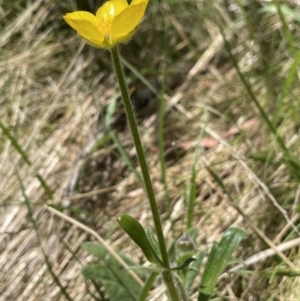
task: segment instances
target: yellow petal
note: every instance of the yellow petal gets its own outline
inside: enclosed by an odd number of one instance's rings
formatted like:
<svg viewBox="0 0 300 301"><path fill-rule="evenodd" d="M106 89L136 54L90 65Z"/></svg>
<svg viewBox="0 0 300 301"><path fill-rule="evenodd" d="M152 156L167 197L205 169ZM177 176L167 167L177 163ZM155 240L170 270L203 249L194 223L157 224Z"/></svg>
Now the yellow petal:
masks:
<svg viewBox="0 0 300 301"><path fill-rule="evenodd" d="M102 47L103 42L104 38L104 34L100 32L96 25L96 17L92 14L88 12L80 11L76 11L78 12L69 13L64 16L64 20L74 29L76 30L79 35L87 41L96 46Z"/></svg>
<svg viewBox="0 0 300 301"><path fill-rule="evenodd" d="M130 3L130 7L132 5L138 4L142 2L146 2L146 7L147 5L149 1L150 0L132 0L131 5Z"/></svg>
<svg viewBox="0 0 300 301"><path fill-rule="evenodd" d="M126 8L118 15L113 18L112 22L111 33L113 40L118 41L122 41L126 40L126 37L130 37L134 31L137 26L140 22L144 15L146 7L148 3L148 0L133 0L130 6Z"/></svg>
<svg viewBox="0 0 300 301"><path fill-rule="evenodd" d="M111 21L112 17L113 17L117 15L128 6L128 4L126 0L110 0L112 1L108 1L97 10L96 17L98 20L103 18L106 20L110 19Z"/></svg>
<svg viewBox="0 0 300 301"><path fill-rule="evenodd" d="M130 38L134 33L145 12L145 10L149 0L133 0L129 6L126 0L109 0L97 10L96 16L87 12L80 11L68 14L64 17L65 21L74 29L76 30L79 35L89 43L97 47L109 48L114 47L116 43L124 42Z"/></svg>
<svg viewBox="0 0 300 301"><path fill-rule="evenodd" d="M127 0L111 0L110 3L111 1L116 10L117 14L123 10L127 7L129 6Z"/></svg>

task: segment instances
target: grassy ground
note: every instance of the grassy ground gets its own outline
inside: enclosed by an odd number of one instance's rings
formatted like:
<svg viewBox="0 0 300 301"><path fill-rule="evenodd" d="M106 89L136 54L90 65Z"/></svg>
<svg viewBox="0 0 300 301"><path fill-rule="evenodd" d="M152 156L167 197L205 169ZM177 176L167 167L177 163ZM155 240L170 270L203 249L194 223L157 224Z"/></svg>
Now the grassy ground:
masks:
<svg viewBox="0 0 300 301"><path fill-rule="evenodd" d="M295 0L277 1L181 1L151 1L138 33L129 43L121 48L139 121L141 134L164 223L168 243L192 225L197 229L196 247L198 251L208 251L213 241L219 239L229 226L238 226L247 230L247 237L234 255L248 264L221 276L216 289L216 300L300 300L299 265L299 195L300 167L299 112L300 8ZM93 258L80 247L82 242L102 238L114 249L143 261L141 254L117 226L116 219L124 211L139 219L144 226L152 225L147 201L140 184L136 157L118 94L108 52L85 45L62 20L62 15L72 10L72 5L66 1L0 1L1 26L0 39L0 117L2 131L0 138L0 242L0 300L97 300L90 294L95 291L94 285L84 280L80 268ZM163 300L158 283L153 292L153 300ZM187 193L192 184L195 189L195 198ZM144 87L151 84L157 91L157 95ZM195 203L191 211L187 209L188 200ZM51 211L47 205L52 205L61 215Z"/></svg>

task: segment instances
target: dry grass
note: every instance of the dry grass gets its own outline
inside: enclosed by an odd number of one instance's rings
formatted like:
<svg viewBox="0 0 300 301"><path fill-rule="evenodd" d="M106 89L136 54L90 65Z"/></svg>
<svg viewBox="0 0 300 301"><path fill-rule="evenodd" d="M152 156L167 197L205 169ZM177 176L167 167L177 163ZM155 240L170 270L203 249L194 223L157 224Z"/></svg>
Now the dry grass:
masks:
<svg viewBox="0 0 300 301"><path fill-rule="evenodd" d="M85 225L102 237L111 248L141 259L141 254L117 226L116 219L124 211L138 218L143 225L152 225L145 195L133 173L127 167L114 144L109 141L99 143L105 135L102 115L109 102L118 94L114 78L111 73L108 53L85 46L62 21L64 8L53 2L40 0L23 2L1 8L0 57L0 111L1 121L15 138L32 163L27 164L4 133L0 138L1 193L0 226L0 265L1 271L0 300L66 300L49 271L42 249L48 257L52 270L73 300L93 300L87 293L94 286L84 281L81 272L82 265L93 258L79 247L83 241L97 239L94 234L47 210L47 205L53 205L65 215ZM279 160L282 155L263 120L251 103L226 53L223 40L213 19L204 18L206 9L211 9L210 1L201 1L198 8L203 21L198 20L199 28L193 30L187 14L177 15L180 5L196 9L196 4L188 2L176 5L174 11L165 1L161 8L153 4L136 40L123 47L124 57L147 77L161 78L154 66L160 71L164 66L171 71L185 70L175 88L166 90L167 107L165 122L165 138L167 165L167 180L175 224L172 230L162 184L157 143L157 114L140 118L142 140L145 146L153 180L164 222L166 235L169 241L186 229L185 191L189 182L195 148L201 144L201 157L197 165L197 196L193 225L200 231L196 242L198 250L208 250L214 240L218 240L229 226L240 226L247 230L248 236L235 255L244 260L269 248L269 257L261 256L249 263L250 274L223 274L219 284L220 300L300 300L298 278L258 273L263 270L273 272L280 268L299 272L299 241L297 232L291 232L299 224L299 182L292 177L287 167ZM242 72L252 75L252 87L266 109L271 111L273 105L263 75L259 74L254 46L249 37L245 20L225 29L227 39L234 43L233 53L238 57ZM286 97L281 113L280 133L295 156L299 153L298 115L296 101ZM273 58L277 70L276 77L280 84L293 62L293 56L283 56L289 46L283 40ZM135 164L135 154L129 133L126 129L117 133L120 141ZM268 22L269 36L274 37L282 28L279 18L274 16ZM209 172L208 167L213 169L223 181L235 203L230 200ZM218 12L223 24L230 23L229 12L216 3L214 10ZM53 200L49 199L37 178L38 172L53 192ZM24 192L30 201L37 230L32 226L25 203ZM159 12L168 16L166 23L154 23ZM164 37L170 42L170 48L160 54ZM153 292L154 300L162 300L161 288ZM295 239L294 244L285 248L281 247L284 241ZM290 94L296 99L299 94L299 87L294 87ZM166 26L170 31L159 40L158 35ZM26 189L22 193L19 178ZM198 138L202 130L205 138ZM143 44L155 46L142 48ZM192 19L200 18L195 14Z"/></svg>

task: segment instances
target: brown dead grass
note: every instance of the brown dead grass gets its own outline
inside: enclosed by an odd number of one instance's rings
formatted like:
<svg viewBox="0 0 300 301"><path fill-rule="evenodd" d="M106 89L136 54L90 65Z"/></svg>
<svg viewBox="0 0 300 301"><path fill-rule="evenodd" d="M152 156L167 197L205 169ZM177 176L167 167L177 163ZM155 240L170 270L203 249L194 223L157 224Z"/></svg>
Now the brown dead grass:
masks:
<svg viewBox="0 0 300 301"><path fill-rule="evenodd" d="M0 301L65 300L49 272L40 248L48 255L53 270L74 300L89 300L86 290L90 288L81 275L81 267L92 258L79 247L83 241L96 239L93 234L48 211L46 205L59 205L65 215L73 218L94 230L115 250L120 250L137 258L142 256L117 227L116 218L125 211L138 218L143 225L152 225L145 195L134 176L116 154L116 146L97 148L96 143L104 135L99 113L117 93L114 77L104 68L100 70L94 63L95 52L73 35L70 39L62 25L61 12L53 2L36 0L18 12L12 10L6 13L14 15L10 22L4 22L0 37L0 85L3 92L0 98L0 119L11 131L33 164L28 166L5 136L1 136L1 159L0 260L1 275ZM244 259L269 247L283 259L282 266L298 270L297 244L291 257L279 247L285 234L299 221L299 215L295 209L298 202L295 185L290 184L285 167L279 166L267 172L268 183L265 183L264 169L247 157L252 150L266 151L272 141L268 132L257 114L250 106L236 73L228 62L219 66L216 58L222 54L223 42L214 24L208 24L207 47L197 61L193 62L185 79L175 90L166 96L168 109L165 131L168 159L167 179L175 224L175 233L171 229L166 210L158 160L156 114L141 121L141 134L146 150L152 177L164 221L165 232L169 241L185 229L185 190L189 180L195 147L200 143L203 148L197 174L198 192L194 223L199 232L196 243L199 250L209 250L213 241L219 240L224 230L231 226L245 227L249 237L239 249L237 256ZM283 277L269 284L255 273L244 277L223 275L223 295L235 300L266 300L279 284L283 288L277 292L277 300L299 300L299 282ZM286 197L294 199L286 213L269 188L277 185L290 186L292 191ZM20 176L33 209L41 245L29 219L16 173ZM207 167L213 168L223 180L234 199L235 205L230 202L208 172ZM172 20L181 40L176 46L180 49L191 43L182 29L184 25L173 16ZM134 161L134 151L129 132L125 129L118 137ZM54 193L54 200L49 200L36 177L38 171ZM277 266L276 260L258 259L258 263L250 266L254 270ZM155 300L162 300L160 287L153 294ZM227 31L228 40L240 29L234 28ZM205 123L205 109L213 116ZM195 55L192 50L186 54L186 60ZM259 84L255 88L257 93L265 91ZM200 131L205 131L205 138L199 141ZM247 71L246 57L244 65L241 61L242 70ZM108 58L108 53L101 51L101 56ZM288 136L291 140L296 139L295 134ZM236 47L235 54L244 50ZM76 259L65 246L76 254Z"/></svg>

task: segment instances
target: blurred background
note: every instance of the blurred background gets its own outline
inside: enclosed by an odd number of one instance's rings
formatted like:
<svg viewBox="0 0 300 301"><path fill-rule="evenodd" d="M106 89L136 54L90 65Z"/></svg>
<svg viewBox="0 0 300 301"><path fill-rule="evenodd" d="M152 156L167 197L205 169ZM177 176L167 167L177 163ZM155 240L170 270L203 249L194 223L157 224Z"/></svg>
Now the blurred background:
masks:
<svg viewBox="0 0 300 301"><path fill-rule="evenodd" d="M196 230L194 240L197 252L210 250L213 241L218 240L229 226L238 226L247 230L247 236L234 255L243 260L268 249L278 254L278 249L284 252L285 258L276 255L260 257L237 272L224 274L218 282L215 300L300 300L299 265L299 200L300 162L299 117L300 3L296 0L277 1L247 0L151 0L138 31L128 43L120 47L127 79L164 224L166 236L169 243L192 227ZM106 300L93 282L86 281L81 274L82 266L94 258L80 247L83 241L95 241L94 237L71 222L48 211L44 205L50 205L55 209L94 230L115 249L135 259L137 264L145 262L142 254L119 228L115 220L122 212L134 216L145 226L153 226L148 203L141 185L138 166L108 51L87 46L63 20L62 15L77 9L95 12L103 1L19 0L13 1L1 0L0 5L0 134L0 300ZM191 293L191 300L195 300L197 290L196 286ZM283 250L282 246L288 241L294 242ZM164 300L158 293L156 300Z"/></svg>

